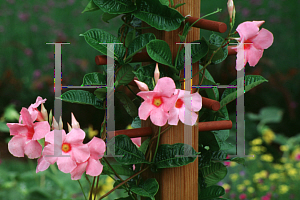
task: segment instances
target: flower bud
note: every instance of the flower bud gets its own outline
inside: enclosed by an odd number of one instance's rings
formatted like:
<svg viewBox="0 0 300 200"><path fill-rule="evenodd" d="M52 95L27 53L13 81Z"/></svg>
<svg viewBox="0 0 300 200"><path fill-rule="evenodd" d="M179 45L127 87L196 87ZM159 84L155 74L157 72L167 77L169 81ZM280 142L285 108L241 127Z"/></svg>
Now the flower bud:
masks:
<svg viewBox="0 0 300 200"><path fill-rule="evenodd" d="M155 84L157 84L158 80L160 76L159 68L158 67L158 63L156 63L156 67L154 73Z"/></svg>
<svg viewBox="0 0 300 200"><path fill-rule="evenodd" d="M69 123L67 123L68 127L68 131L69 133L72 129L72 128Z"/></svg>
<svg viewBox="0 0 300 200"><path fill-rule="evenodd" d="M73 113L71 113L71 120L72 128L80 128L80 126Z"/></svg>
<svg viewBox="0 0 300 200"><path fill-rule="evenodd" d="M148 86L144 83L136 80L134 80L136 83L138 87L141 91L149 91L149 90Z"/></svg>
<svg viewBox="0 0 300 200"><path fill-rule="evenodd" d="M43 104L42 102L41 107L41 112L42 116L45 121L48 121L48 113Z"/></svg>
<svg viewBox="0 0 300 200"><path fill-rule="evenodd" d="M229 15L230 19L230 24L232 22L232 18L234 18L233 13L235 14L235 9L234 5L233 0L228 0L227 5Z"/></svg>
<svg viewBox="0 0 300 200"><path fill-rule="evenodd" d="M52 130L59 130L59 127L57 121L56 122L54 115L53 117L52 126Z"/></svg>
<svg viewBox="0 0 300 200"><path fill-rule="evenodd" d="M63 124L62 117L60 115L59 126L59 130L62 130L63 128Z"/></svg>

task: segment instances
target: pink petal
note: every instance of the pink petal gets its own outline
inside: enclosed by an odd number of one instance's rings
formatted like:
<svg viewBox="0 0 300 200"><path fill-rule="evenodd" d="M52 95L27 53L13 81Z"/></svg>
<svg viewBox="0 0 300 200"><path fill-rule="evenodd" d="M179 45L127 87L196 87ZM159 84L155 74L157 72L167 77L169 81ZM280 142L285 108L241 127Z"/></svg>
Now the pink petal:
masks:
<svg viewBox="0 0 300 200"><path fill-rule="evenodd" d="M90 156L94 159L99 159L103 157L105 150L106 152L106 147L105 142L101 139L96 137L92 137L94 138L87 144L89 148L90 154Z"/></svg>
<svg viewBox="0 0 300 200"><path fill-rule="evenodd" d="M254 24L258 27L259 27L266 21L253 21Z"/></svg>
<svg viewBox="0 0 300 200"><path fill-rule="evenodd" d="M191 121L185 121L185 111L186 110L182 109L179 112L179 118L181 122L187 125L193 126L196 123L198 116L197 114L191 111L187 110L186 111L189 112L187 113L191 115Z"/></svg>
<svg viewBox="0 0 300 200"><path fill-rule="evenodd" d="M162 97L162 101L163 101L162 107L165 112L167 112L172 108L174 107L177 100L178 94L176 95L174 95L168 98L166 97Z"/></svg>
<svg viewBox="0 0 300 200"><path fill-rule="evenodd" d="M58 157L54 155L54 148L55 146L53 144L49 144L45 146L43 150L42 155L46 161L50 163L50 164L54 164L57 161ZM57 146L56 144L56 150L58 150Z"/></svg>
<svg viewBox="0 0 300 200"><path fill-rule="evenodd" d="M145 101L152 102L153 97L155 96L159 96L159 93L158 92L148 91L142 91L136 94L145 100Z"/></svg>
<svg viewBox="0 0 300 200"><path fill-rule="evenodd" d="M28 109L28 110L32 108L33 110L33 108L37 108L40 104L45 103L45 101L48 99L42 99L42 97L38 96L36 100L36 103L30 105Z"/></svg>
<svg viewBox="0 0 300 200"><path fill-rule="evenodd" d="M38 122L34 123L34 134L32 138L32 140L38 140L44 138L46 134L50 132L50 126L48 122L46 121L42 121L44 122Z"/></svg>
<svg viewBox="0 0 300 200"><path fill-rule="evenodd" d="M239 71L243 69L247 62L247 58L245 54L246 54L244 48L244 43L240 43L237 47L237 55L236 66L236 70Z"/></svg>
<svg viewBox="0 0 300 200"><path fill-rule="evenodd" d="M87 162L82 162L84 163L77 163L77 167L70 173L71 175L71 179L73 180L77 180L81 179L82 175L85 171L87 166Z"/></svg>
<svg viewBox="0 0 300 200"><path fill-rule="evenodd" d="M23 124L27 125L28 129L34 128L33 127L33 121L29 112L26 108L23 107L20 113L21 113Z"/></svg>
<svg viewBox="0 0 300 200"><path fill-rule="evenodd" d="M69 173L74 170L77 166L75 161L70 157L59 157L58 156L57 163L59 170L65 173Z"/></svg>
<svg viewBox="0 0 300 200"><path fill-rule="evenodd" d="M50 143L53 144L61 145L64 140L65 140L66 136L66 134L64 130L54 130L50 132L48 132L45 136L45 141ZM60 139L60 135L61 137L63 139Z"/></svg>
<svg viewBox="0 0 300 200"><path fill-rule="evenodd" d="M71 149L72 154L72 158L78 163L85 162L90 156L90 152L87 144L83 144L81 145L72 145L72 151Z"/></svg>
<svg viewBox="0 0 300 200"><path fill-rule="evenodd" d="M15 136L9 141L8 145L8 149L11 154L16 157L24 157L25 147L26 138L25 137Z"/></svg>
<svg viewBox="0 0 300 200"><path fill-rule="evenodd" d="M263 28L263 29L260 30L257 36L252 39L253 45L258 49L266 49L270 47L272 45L273 41L274 37L273 39L273 34L269 31Z"/></svg>
<svg viewBox="0 0 300 200"><path fill-rule="evenodd" d="M86 174L90 175L91 176L96 176L100 175L103 169L103 165L101 164L99 160L89 159L88 164L86 170Z"/></svg>
<svg viewBox="0 0 300 200"><path fill-rule="evenodd" d="M168 77L164 77L160 79L159 79L153 91L156 92L160 93L162 96L171 97L173 94L176 88L175 84L173 80L174 79L172 79Z"/></svg>
<svg viewBox="0 0 300 200"><path fill-rule="evenodd" d="M10 135L15 135L26 136L28 132L27 126L25 124L13 123L7 123L8 128L9 126L10 131Z"/></svg>
<svg viewBox="0 0 300 200"><path fill-rule="evenodd" d="M263 54L263 50L257 49L252 45L251 45L250 49L246 51L247 55L246 54L247 58L247 59L250 66L254 67L258 62L262 56Z"/></svg>
<svg viewBox="0 0 300 200"><path fill-rule="evenodd" d="M141 120L146 120L149 116L151 111L156 108L155 106L150 103L146 101L144 101L141 105L138 110L139 111L138 113Z"/></svg>
<svg viewBox="0 0 300 200"><path fill-rule="evenodd" d="M192 105L191 110L197 112L202 108L202 99L201 95L197 92L195 93L193 93L192 96Z"/></svg>
<svg viewBox="0 0 300 200"><path fill-rule="evenodd" d="M85 133L82 129L74 128L72 128L71 132L69 132L66 136L65 140L63 140L67 143L74 144L78 144L82 143L84 139L86 134Z"/></svg>
<svg viewBox="0 0 300 200"><path fill-rule="evenodd" d="M131 141L139 147L141 146L141 137L136 137L138 138L131 138Z"/></svg>
<svg viewBox="0 0 300 200"><path fill-rule="evenodd" d="M148 86L144 83L140 81L134 80L138 87L141 91L149 91L149 90Z"/></svg>
<svg viewBox="0 0 300 200"><path fill-rule="evenodd" d="M42 156L38 159L37 163L38 162L36 170L36 174L37 173L41 171L45 171L50 165L50 163L45 160L44 156Z"/></svg>
<svg viewBox="0 0 300 200"><path fill-rule="evenodd" d="M42 152L42 147L40 143L39 145L39 142L35 140L31 140L30 142L25 145L25 153L28 157L28 158L32 159L40 157Z"/></svg>
<svg viewBox="0 0 300 200"><path fill-rule="evenodd" d="M236 30L237 30L237 31L241 37L241 39L245 41L257 35L259 31L259 29L257 25L255 24L257 23L249 22L244 22L242 23L238 26Z"/></svg>
<svg viewBox="0 0 300 200"><path fill-rule="evenodd" d="M160 107L159 108L153 109L150 115L150 120L151 118L152 123L158 126L162 126L165 125L168 119L169 114L166 112Z"/></svg>
<svg viewBox="0 0 300 200"><path fill-rule="evenodd" d="M170 109L169 113L168 124L173 125L178 125L179 117L179 109L174 106L174 107Z"/></svg>

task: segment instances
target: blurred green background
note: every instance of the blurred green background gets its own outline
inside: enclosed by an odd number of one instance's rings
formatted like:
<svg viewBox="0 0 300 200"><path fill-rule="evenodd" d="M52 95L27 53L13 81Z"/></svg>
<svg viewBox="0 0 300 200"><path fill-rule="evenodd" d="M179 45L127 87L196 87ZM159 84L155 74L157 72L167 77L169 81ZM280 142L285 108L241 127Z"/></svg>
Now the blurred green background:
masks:
<svg viewBox="0 0 300 200"><path fill-rule="evenodd" d="M53 109L54 99L54 45L46 45L46 43L57 42L69 42L69 45L62 45L62 85L81 85L84 74L91 72L100 71L100 67L96 65L94 59L99 53L88 45L80 34L92 28L100 28L117 36L117 31L122 23L120 16L105 24L101 19L102 11L82 13L89 0L47 0L42 2L35 0L28 1L2 0L0 4L0 86L0 173L5 175L5 170L14 172L9 166L14 165L7 163L21 161L28 164L26 159L14 159L7 150L7 143L10 139L6 123L18 121L18 113L22 107L28 107L39 96L47 99L45 106L47 110ZM265 50L262 58L255 68L246 66L246 74L261 75L270 81L255 88L245 95L246 127L246 154L252 152L249 142L257 138L261 138L266 151L258 153L270 154L275 158L271 161L279 163L284 156L294 162L295 158L289 155L297 155L297 144L286 145L289 138L295 138L299 134L300 106L300 80L299 39L300 1L272 0L252 0L246 1L236 0L236 26L245 21L265 21L262 27L272 32L274 36L274 43L269 49ZM63 115L64 127L71 122L70 112L74 113L82 128L92 130L99 130L104 115L92 106L76 105L63 102ZM228 84L236 78L235 63L236 56L230 56L222 63L208 68L218 83ZM207 18L211 20L222 21L228 24L228 15L225 0L201 0L201 16L215 11L218 7L224 9L220 12ZM130 119L123 120L125 113L122 107L116 107L120 111L116 116L116 129L123 129L130 123ZM19 181L14 174L7 178L0 178L0 192L7 191L7 181ZM235 123L235 102L228 104L228 109L231 114L231 120ZM229 140L233 144L235 144L235 125L234 123ZM212 32L201 29L201 36L209 36ZM262 118L272 118L276 117L266 123L260 124ZM28 171L35 169L26 166ZM250 170L250 174L257 173ZM77 187L76 193L81 190ZM244 192L239 190L237 194ZM245 190L249 196L249 191Z"/></svg>

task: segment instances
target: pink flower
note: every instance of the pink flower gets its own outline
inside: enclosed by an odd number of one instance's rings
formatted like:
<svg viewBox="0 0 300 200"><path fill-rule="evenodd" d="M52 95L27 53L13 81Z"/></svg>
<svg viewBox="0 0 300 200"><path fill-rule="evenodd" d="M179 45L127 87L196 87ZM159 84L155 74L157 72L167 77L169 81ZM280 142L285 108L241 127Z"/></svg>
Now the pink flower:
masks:
<svg viewBox="0 0 300 200"><path fill-rule="evenodd" d="M80 129L72 129L67 135L64 130L55 130L48 133L45 137L45 141L50 143L44 147L44 149L42 154L47 162L51 164L57 163L59 170L65 173L69 173L77 167L77 163L81 163L86 161L90 157L90 153L88 145L82 143L85 136L85 132ZM59 153L59 155L55 155L54 153Z"/></svg>
<svg viewBox="0 0 300 200"><path fill-rule="evenodd" d="M86 175L87 174L91 176L96 176L100 175L103 169L103 165L100 163L99 159L103 157L105 150L106 150L105 143L102 139L96 137L92 137L94 138L87 144L90 152L90 156L87 161L86 161L82 163L77 163L77 167L71 172L71 179L73 180L77 180L81 178L82 174L86 171Z"/></svg>
<svg viewBox="0 0 300 200"><path fill-rule="evenodd" d="M272 198L270 196L266 195L267 196L263 196L262 195L261 200L270 200Z"/></svg>
<svg viewBox="0 0 300 200"><path fill-rule="evenodd" d="M229 166L230 166L231 162L229 161L230 162L225 161L224 164L224 165ZM227 159L229 159L230 158L228 154L226 158Z"/></svg>
<svg viewBox="0 0 300 200"><path fill-rule="evenodd" d="M20 119L22 116L22 124L20 123L7 123L7 125L10 129L10 135L14 135L14 136L10 141L8 144L8 148L10 153L16 157L24 157L24 153L25 154L31 159L37 158L41 156L42 148L42 147L37 140L44 138L46 134L50 131L50 127L47 121L33 123L34 120L32 118L29 112L26 108L22 108Z"/></svg>
<svg viewBox="0 0 300 200"><path fill-rule="evenodd" d="M38 159L37 163L38 162L36 170L36 174L37 173L41 171L45 171L50 165L50 163L46 160L44 156L42 156Z"/></svg>
<svg viewBox="0 0 300 200"><path fill-rule="evenodd" d="M29 112L33 121L37 120L38 121L46 121L43 118L43 116L41 112L36 108L43 103L45 103L46 99L42 99L42 97L38 96L36 100L36 103L30 105L28 109ZM22 117L19 118L19 123L21 123L22 119Z"/></svg>
<svg viewBox="0 0 300 200"><path fill-rule="evenodd" d="M154 73L154 77L156 85L159 79L160 75L160 74L158 66L158 63L156 63L156 67Z"/></svg>
<svg viewBox="0 0 300 200"><path fill-rule="evenodd" d="M153 91L142 91L137 94L137 95L141 97L145 100L141 105L139 108L139 115L140 119L145 120L150 116L152 123L158 126L162 126L165 125L168 119L169 115L168 111L174 106L178 95L174 95L175 89L175 84L173 80L171 78L167 77L162 77L164 78L159 79Z"/></svg>
<svg viewBox="0 0 300 200"><path fill-rule="evenodd" d="M295 156L295 160L300 161L300 153L299 153Z"/></svg>
<svg viewBox="0 0 300 200"><path fill-rule="evenodd" d="M149 89L147 85L147 84L144 83L140 81L136 80L134 80L138 87L141 91L149 91Z"/></svg>
<svg viewBox="0 0 300 200"><path fill-rule="evenodd" d="M247 196L244 192L243 194L240 194L239 197L240 200L243 200L247 198Z"/></svg>
<svg viewBox="0 0 300 200"><path fill-rule="evenodd" d="M240 42L238 46L236 48L237 53L236 70L241 71L239 70L243 69L248 61L249 65L254 67L258 62L262 56L263 55L263 51L271 46L273 42L273 34L269 31L263 28L259 31L259 27L265 22L263 21L258 21L248 22L248 21L239 25L236 29L240 36L239 42Z"/></svg>
<svg viewBox="0 0 300 200"><path fill-rule="evenodd" d="M176 89L175 94L178 94L178 97L174 107L170 109L169 114L168 123L171 125L177 125L179 120L183 123L191 126L195 124L197 120L198 115L194 112L198 112L202 107L202 98L199 93L190 94L190 92L188 91ZM191 114L191 121L185 121L185 114L186 110L190 116Z"/></svg>
<svg viewBox="0 0 300 200"><path fill-rule="evenodd" d="M136 137L138 138L131 138L131 141L139 147L141 146L141 137Z"/></svg>

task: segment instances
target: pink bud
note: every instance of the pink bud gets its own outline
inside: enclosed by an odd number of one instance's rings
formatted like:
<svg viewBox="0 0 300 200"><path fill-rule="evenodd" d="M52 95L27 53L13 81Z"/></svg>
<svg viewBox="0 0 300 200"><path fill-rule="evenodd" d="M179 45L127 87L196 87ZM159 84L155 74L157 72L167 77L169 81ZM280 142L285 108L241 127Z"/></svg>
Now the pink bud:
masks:
<svg viewBox="0 0 300 200"><path fill-rule="evenodd" d="M71 132L72 128L69 123L67 123L68 127L68 132Z"/></svg>
<svg viewBox="0 0 300 200"><path fill-rule="evenodd" d="M156 67L154 73L154 77L156 85L160 76L159 68L158 67L158 63L156 63Z"/></svg>
<svg viewBox="0 0 300 200"><path fill-rule="evenodd" d="M233 14L235 7L234 9L234 5L233 0L228 0L227 5L229 15L230 19L230 22L232 22Z"/></svg>
<svg viewBox="0 0 300 200"><path fill-rule="evenodd" d="M60 115L59 125L59 129L62 130L63 128L63 124L62 117Z"/></svg>
<svg viewBox="0 0 300 200"><path fill-rule="evenodd" d="M72 112L71 114L71 120L72 128L80 128L80 126L78 122Z"/></svg>
<svg viewBox="0 0 300 200"><path fill-rule="evenodd" d="M141 91L149 91L149 90L148 86L144 83L136 80L134 80L136 83L138 87Z"/></svg>
<svg viewBox="0 0 300 200"><path fill-rule="evenodd" d="M45 121L48 121L48 113L43 104L42 102L41 107L41 112L42 116Z"/></svg>
<svg viewBox="0 0 300 200"><path fill-rule="evenodd" d="M52 128L52 130L59 130L59 127L57 122L54 117L53 115Z"/></svg>

